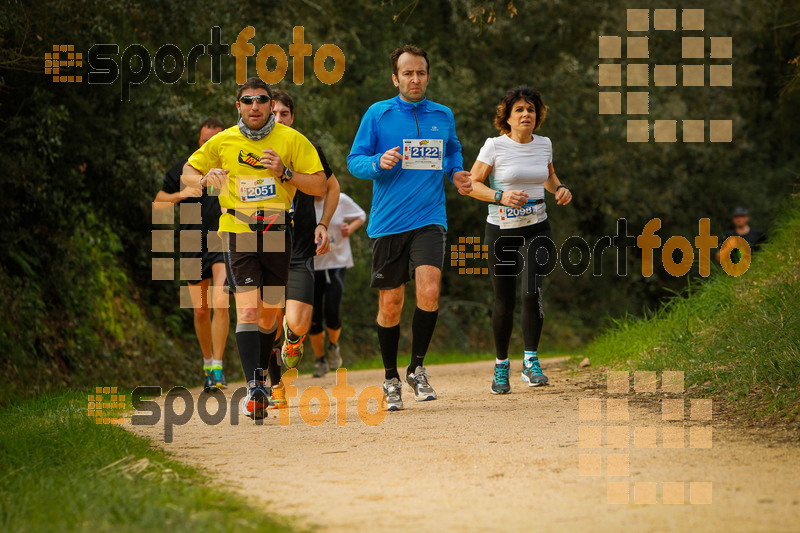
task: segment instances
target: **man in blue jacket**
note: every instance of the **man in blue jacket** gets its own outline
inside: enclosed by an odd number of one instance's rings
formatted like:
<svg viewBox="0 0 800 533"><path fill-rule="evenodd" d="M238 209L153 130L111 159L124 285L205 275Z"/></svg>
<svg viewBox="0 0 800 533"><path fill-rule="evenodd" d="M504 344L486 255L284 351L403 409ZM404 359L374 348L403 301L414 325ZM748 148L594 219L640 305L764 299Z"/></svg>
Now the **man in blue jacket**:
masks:
<svg viewBox="0 0 800 533"><path fill-rule="evenodd" d="M357 178L373 180L373 200L368 228L373 247L372 287L379 289L378 335L385 371L384 390L389 411L402 409L402 385L397 368L397 355L400 332L399 325L404 299L405 283L410 282L409 266L414 271L417 305L412 324L412 355L405 379L418 401L435 400L437 395L428 382L423 362L436 324L446 241L445 176L464 195L472 191L469 173L463 170L463 160L452 111L447 107L424 99L429 79L429 62L425 50L413 45L407 45L392 52L393 83L399 90L399 96L372 105L363 117L348 158L348 170Z"/></svg>

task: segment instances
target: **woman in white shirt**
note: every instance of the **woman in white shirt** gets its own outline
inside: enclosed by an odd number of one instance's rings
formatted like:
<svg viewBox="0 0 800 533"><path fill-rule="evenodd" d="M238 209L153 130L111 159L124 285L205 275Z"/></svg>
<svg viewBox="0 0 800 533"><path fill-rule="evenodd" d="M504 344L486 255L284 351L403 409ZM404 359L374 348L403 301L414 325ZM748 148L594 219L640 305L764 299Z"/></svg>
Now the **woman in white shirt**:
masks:
<svg viewBox="0 0 800 533"><path fill-rule="evenodd" d="M517 276L522 277L522 327L524 343L523 381L532 387L547 384L547 378L542 372L537 355L543 320L542 291L542 276L550 272L556 257L544 200L545 190L554 193L557 205L566 205L573 199L570 190L560 182L554 171L550 138L534 134L545 118L547 108L538 92L525 85L508 91L498 105L494 125L502 132L500 136L487 139L471 171L473 190L470 196L490 203L484 241L488 246L489 272L492 280L495 298L492 321L496 352L495 370L491 390L494 395L510 393L508 349L513 324ZM491 173L489 184L484 183Z"/></svg>
<svg viewBox="0 0 800 533"><path fill-rule="evenodd" d="M342 325L340 312L345 282L345 271L354 265L348 237L366 221L366 213L346 194L340 193L339 202L328 229L328 235L330 239L330 251L326 254L315 257L315 273L314 306L309 334L316 359L313 377L322 377L330 370L338 369L342 362L339 347L339 340ZM323 207L323 198L317 198L315 204L318 220L321 216ZM327 327L328 337L327 360L324 349L324 334L323 321Z"/></svg>

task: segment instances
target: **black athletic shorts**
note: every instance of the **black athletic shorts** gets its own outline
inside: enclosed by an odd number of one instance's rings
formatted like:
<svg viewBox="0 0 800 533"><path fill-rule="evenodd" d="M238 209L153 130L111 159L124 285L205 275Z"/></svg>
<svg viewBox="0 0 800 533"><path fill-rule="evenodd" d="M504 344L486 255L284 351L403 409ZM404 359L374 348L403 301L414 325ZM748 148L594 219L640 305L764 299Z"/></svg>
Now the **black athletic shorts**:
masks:
<svg viewBox="0 0 800 533"><path fill-rule="evenodd" d="M186 281L190 284L197 284L207 279L213 279L213 274L212 265L216 263L224 263L225 261L222 252L206 252L201 255L201 273L199 279L187 279ZM194 258L194 256L187 257L182 255L182 258Z"/></svg>
<svg viewBox="0 0 800 533"><path fill-rule="evenodd" d="M323 332L323 320L329 329L336 330L342 328L341 311L341 305L345 283L346 267L315 271L314 306L309 334L315 335Z"/></svg>
<svg viewBox="0 0 800 533"><path fill-rule="evenodd" d="M231 292L241 292L262 287L262 301L272 305L283 305L288 278L291 249L291 239L289 231L266 231L268 232L224 233L225 257L228 284Z"/></svg>
<svg viewBox="0 0 800 533"><path fill-rule="evenodd" d="M310 257L304 259L300 258L296 259L292 258L290 262L288 282L286 288L286 299L298 301L310 305L314 305L314 287L315 283L314 270L314 258Z"/></svg>
<svg viewBox="0 0 800 533"><path fill-rule="evenodd" d="M373 256L373 263L371 281L371 287L383 290L388 290L396 288L410 281L414 269L422 265L434 266L441 270L444 262L446 243L446 231L442 225L430 225L406 232L380 237L372 240Z"/></svg>

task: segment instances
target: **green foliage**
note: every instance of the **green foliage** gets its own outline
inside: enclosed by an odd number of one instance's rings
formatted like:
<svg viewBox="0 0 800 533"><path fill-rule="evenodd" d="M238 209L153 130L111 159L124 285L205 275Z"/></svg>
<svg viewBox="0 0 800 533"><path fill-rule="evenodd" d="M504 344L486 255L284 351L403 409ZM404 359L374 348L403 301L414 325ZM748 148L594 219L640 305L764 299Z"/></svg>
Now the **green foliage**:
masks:
<svg viewBox="0 0 800 533"><path fill-rule="evenodd" d="M133 385L144 380L183 377L191 371L190 361L183 357L175 358L173 344L151 323L147 321L133 294L128 276L119 266L120 238L107 226L99 223L93 213L87 213L83 221L78 222L71 235L51 244L49 257L32 256L19 249L9 250L11 269L0 267L0 283L9 290L0 291L0 304L4 318L0 332L0 348L5 356L10 377L4 391L7 397L40 392L51 387L113 381L115 385ZM58 268L46 271L40 262L58 260Z"/></svg>
<svg viewBox="0 0 800 533"><path fill-rule="evenodd" d="M587 354L595 364L658 370L683 370L688 384L701 386L701 391L722 395L753 415L775 414L792 418L800 417L800 273L800 200L793 198L786 203L769 242L754 256L748 271L736 279L718 270L706 284L687 291L686 298L675 297L652 316L644 318L625 318L588 347Z"/></svg>
<svg viewBox="0 0 800 533"><path fill-rule="evenodd" d="M241 497L217 489L201 472L175 461L163 451L151 448L148 441L118 427L97 424L86 415L86 394L46 394L36 399L13 404L0 411L0 476L3 488L0 492L0 529L5 531L138 531L168 528L172 531L228 531L232 528L243 531L291 531L288 527L277 522L262 511L246 504Z"/></svg>

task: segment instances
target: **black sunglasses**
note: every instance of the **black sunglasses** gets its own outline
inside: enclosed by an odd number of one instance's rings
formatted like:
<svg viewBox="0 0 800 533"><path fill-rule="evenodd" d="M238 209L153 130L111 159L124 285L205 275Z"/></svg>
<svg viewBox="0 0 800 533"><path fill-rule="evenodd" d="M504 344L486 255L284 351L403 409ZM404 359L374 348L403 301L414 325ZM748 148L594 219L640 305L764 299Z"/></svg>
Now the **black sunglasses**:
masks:
<svg viewBox="0 0 800 533"><path fill-rule="evenodd" d="M239 98L239 101L247 105L251 105L255 101L260 104L264 104L270 101L269 95L257 95L259 96L244 95Z"/></svg>

